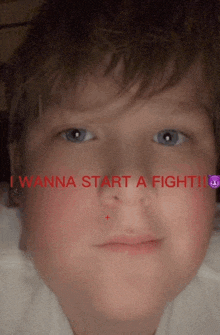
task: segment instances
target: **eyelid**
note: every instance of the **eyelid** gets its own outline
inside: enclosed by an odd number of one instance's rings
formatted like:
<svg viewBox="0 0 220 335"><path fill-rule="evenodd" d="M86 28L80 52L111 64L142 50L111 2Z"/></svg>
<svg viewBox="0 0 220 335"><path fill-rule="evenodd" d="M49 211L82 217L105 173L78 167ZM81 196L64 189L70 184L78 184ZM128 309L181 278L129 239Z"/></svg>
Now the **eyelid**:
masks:
<svg viewBox="0 0 220 335"><path fill-rule="evenodd" d="M66 128L63 127L64 129L60 131L59 130L57 134L56 132L56 137L61 137L59 136L63 135L62 137L66 139L64 140L71 142L70 140L69 140L65 137L66 133L75 129L82 130L86 131L87 133L91 133L93 138L92 138L85 140L85 137L82 142L74 142L78 144L87 142L95 140L98 138L94 132L86 127L85 127L81 125L74 125L74 126ZM185 137L185 141L184 141L181 143L169 146L177 146L186 142L187 142L192 139L192 135L187 132L173 128L164 128L156 133L153 137L152 142L157 143L162 145L164 144L160 143L159 142L154 140L154 137L158 135L158 133L166 132L170 131L174 131L180 134ZM74 143L73 141L72 143Z"/></svg>
<svg viewBox="0 0 220 335"><path fill-rule="evenodd" d="M158 130L158 134L160 132L171 131L175 131L179 133L180 133L186 137L190 138L192 137L192 133L184 130L180 130L180 129L173 127L175 128L165 128L159 131Z"/></svg>

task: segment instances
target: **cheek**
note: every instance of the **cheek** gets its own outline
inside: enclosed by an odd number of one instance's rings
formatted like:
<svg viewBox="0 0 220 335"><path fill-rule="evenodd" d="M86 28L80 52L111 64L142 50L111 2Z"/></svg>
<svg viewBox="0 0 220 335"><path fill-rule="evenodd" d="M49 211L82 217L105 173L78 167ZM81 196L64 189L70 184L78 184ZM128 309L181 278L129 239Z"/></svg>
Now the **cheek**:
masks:
<svg viewBox="0 0 220 335"><path fill-rule="evenodd" d="M30 189L25 210L27 225L29 225L27 235L23 237L26 251L32 258L36 267L40 273L42 278L48 283L51 283L51 278L56 278L58 283L64 283L73 273L80 278L85 281L85 278L90 278L90 268L89 264L94 264L91 253L91 243L98 239L95 235L97 222L100 216L98 205L94 201L94 194L92 195L90 189L56 189L46 188L38 191L35 191ZM86 274L84 278L82 274ZM33 201L35 205L33 208ZM57 289L59 290L59 284Z"/></svg>
<svg viewBox="0 0 220 335"><path fill-rule="evenodd" d="M210 228L215 211L215 203L216 195L215 190L209 187L208 183L207 174L214 172L213 166L208 166L204 160L197 162L192 162L173 165L172 169L163 171L162 175L167 176L174 176L176 182L178 175L181 181L186 176L196 176L193 181L193 185L191 185L191 179L187 178L186 188L184 183L180 183L178 187L177 182L174 187L167 187L161 188L161 198L162 196L161 206L166 217L175 218L176 224L175 228L178 228L178 222L182 223L178 229L190 227L189 229L196 232L196 234ZM206 176L206 184L203 183L203 176ZM198 177L201 177L200 184Z"/></svg>
<svg viewBox="0 0 220 335"><path fill-rule="evenodd" d="M190 190L177 189L172 192L170 191L165 194L163 198L162 196L160 202L161 214L164 218L168 235L171 237L171 242L175 256L180 259L183 266L185 261L186 267L199 265L205 256L211 235L212 231L212 225L215 209L215 196L214 192L194 189Z"/></svg>
<svg viewBox="0 0 220 335"><path fill-rule="evenodd" d="M66 252L70 253L73 248L84 239L88 238L92 234L94 227L94 223L98 214L98 208L95 208L93 203L94 193L92 196L92 188L86 189L78 186L80 185L79 179L77 176L73 178L77 186L78 187L71 186L64 188L49 187L41 188L40 186L29 188L26 196L25 211L27 226L28 226L29 244L36 252L44 252L48 249L52 252L61 254Z"/></svg>
<svg viewBox="0 0 220 335"><path fill-rule="evenodd" d="M203 183L201 183L202 187L198 187L198 179L197 177L192 188L191 185L191 181L184 187L183 183L178 187L176 186L171 188L167 187L161 188L157 191L160 192L158 204L158 213L160 213L160 217L165 223L164 227L168 236L170 236L170 240L175 256L181 260L182 265L192 269L199 265L205 256L211 235L213 226L213 221L215 210L215 200L216 196L215 191L208 186L208 182L206 183L206 187L203 187ZM201 160L198 162L186 162L183 164L173 164L172 169L160 171L162 176L174 176L176 181L178 176L180 176L180 180L184 180L184 176L202 176L214 173L214 167Z"/></svg>
<svg viewBox="0 0 220 335"><path fill-rule="evenodd" d="M190 190L177 188L169 191L161 195L160 201L161 205L160 206L164 215L168 218L173 219L172 221L175 227L181 229L181 227L190 227L195 231L204 229L209 228L211 223L210 220L213 217L215 208L215 196L214 192L206 191L194 190Z"/></svg>

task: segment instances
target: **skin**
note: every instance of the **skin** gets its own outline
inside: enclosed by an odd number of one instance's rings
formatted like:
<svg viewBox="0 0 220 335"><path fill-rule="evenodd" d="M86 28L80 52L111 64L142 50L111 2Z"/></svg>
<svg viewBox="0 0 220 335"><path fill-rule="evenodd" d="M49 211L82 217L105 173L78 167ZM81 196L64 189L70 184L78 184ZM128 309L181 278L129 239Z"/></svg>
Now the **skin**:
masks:
<svg viewBox="0 0 220 335"><path fill-rule="evenodd" d="M155 334L167 302L172 301L190 282L196 274L204 259L210 240L215 209L215 191L209 187L204 188L194 187L161 187L159 183L154 189L151 182L154 175L163 176L211 175L216 173L217 156L215 150L213 129L210 121L200 103L208 103L207 85L203 81L200 62L196 61L178 85L149 99L140 100L133 106L125 106L135 87L117 100L114 96L118 89L117 78L120 73L120 67L115 70L115 75L103 79L100 68L95 74L82 78L76 92L70 88L62 97L61 103L51 105L39 121L29 127L26 138L25 156L27 160L27 176L73 176L77 187L69 186L68 188L32 187L25 189L25 199L21 205L24 214L21 247L33 260L36 268L47 285L56 295L74 333L91 335L100 334L140 334L151 335ZM136 236L153 233L159 238L163 239L161 247L152 253L132 257L124 253L104 252L94 245L105 243L111 235L119 235ZM130 175L127 187L100 187L101 178L98 187L85 188L81 186L82 176L86 175L91 176L97 175L110 177ZM164 129L174 129L189 136L181 138L182 144L170 146L156 142L153 137ZM73 128L82 128L93 134L95 139L77 143L66 140L60 132ZM144 176L148 187L136 187L139 176ZM11 148L11 158L13 163L15 150ZM107 215L111 218L106 220Z"/></svg>

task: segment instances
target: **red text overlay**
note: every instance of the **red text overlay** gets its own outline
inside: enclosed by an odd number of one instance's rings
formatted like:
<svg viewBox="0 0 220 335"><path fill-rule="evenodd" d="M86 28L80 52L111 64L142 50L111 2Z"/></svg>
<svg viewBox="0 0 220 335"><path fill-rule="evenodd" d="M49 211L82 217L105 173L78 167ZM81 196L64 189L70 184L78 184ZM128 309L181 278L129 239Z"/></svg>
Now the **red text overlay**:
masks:
<svg viewBox="0 0 220 335"><path fill-rule="evenodd" d="M64 176L53 176L49 178L48 176L29 176L31 177L23 176L24 177L18 176L19 177L10 176L10 187L13 187L15 179L18 179L21 187L23 188L26 187L30 188L31 187L60 187L64 188L71 187L75 187L81 186L85 188L94 187L128 187L129 182L132 178L132 176L112 176L111 178L98 176L83 176L81 185L76 185L76 183L73 176L68 177ZM202 176L190 175L192 176L161 176L155 175L150 182L152 187L167 187L171 188L176 187L206 187L207 181L206 175ZM150 184L148 179L148 185L144 176L140 176L137 182L136 187L146 187Z"/></svg>

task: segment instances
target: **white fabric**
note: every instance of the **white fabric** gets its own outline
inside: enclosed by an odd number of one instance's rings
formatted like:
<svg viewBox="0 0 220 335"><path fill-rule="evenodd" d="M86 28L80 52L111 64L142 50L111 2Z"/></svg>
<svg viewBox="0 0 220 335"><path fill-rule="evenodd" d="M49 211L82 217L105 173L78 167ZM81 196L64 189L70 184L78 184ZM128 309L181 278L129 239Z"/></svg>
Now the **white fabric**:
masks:
<svg viewBox="0 0 220 335"><path fill-rule="evenodd" d="M31 261L26 258L18 248L19 234L19 210L6 208L3 204L0 204L0 335L73 335L69 323L60 306L57 298L51 290L47 287L39 276ZM204 261L197 274L184 291L183 290L174 301L168 304L161 319L156 335L220 335L220 232L213 232L208 251Z"/></svg>

